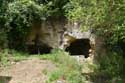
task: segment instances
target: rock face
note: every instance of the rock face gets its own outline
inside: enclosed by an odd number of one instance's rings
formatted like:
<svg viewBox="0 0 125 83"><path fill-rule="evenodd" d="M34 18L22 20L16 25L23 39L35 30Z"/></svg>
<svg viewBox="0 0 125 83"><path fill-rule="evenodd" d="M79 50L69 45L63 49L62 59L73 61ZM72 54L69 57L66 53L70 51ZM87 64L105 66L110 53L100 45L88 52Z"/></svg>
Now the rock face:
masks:
<svg viewBox="0 0 125 83"><path fill-rule="evenodd" d="M80 23L76 22L68 22L65 17L55 17L53 18L51 17L46 20L48 21L44 21L40 22L36 21L33 22L32 29L27 39L27 44L32 46L35 45L39 47L43 47L48 46L48 48L56 48L65 49L71 45L71 43L77 40L82 39L88 39L89 41L89 45L90 43L91 48L94 48L95 42L95 35L91 33L91 31L89 30L85 32L82 32L80 27Z"/></svg>
<svg viewBox="0 0 125 83"><path fill-rule="evenodd" d="M29 35L28 39L26 40L28 40L27 43L30 44L35 44L35 42L34 42L37 36L38 36L38 43L42 44L40 45L45 44L53 48L58 48L60 45L62 41L62 37L64 32L65 32L65 28L66 20L63 18L48 18L47 21L37 22L36 20L33 24L31 32Z"/></svg>

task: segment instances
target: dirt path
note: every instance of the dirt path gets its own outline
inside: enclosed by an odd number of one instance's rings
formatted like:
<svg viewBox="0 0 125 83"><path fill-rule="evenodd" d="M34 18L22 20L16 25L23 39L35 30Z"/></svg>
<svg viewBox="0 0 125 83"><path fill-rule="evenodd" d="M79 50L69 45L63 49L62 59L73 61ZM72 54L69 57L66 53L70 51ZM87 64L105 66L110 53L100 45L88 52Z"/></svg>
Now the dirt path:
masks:
<svg viewBox="0 0 125 83"><path fill-rule="evenodd" d="M43 70L44 71L46 70L51 72L52 71L57 67L51 62L46 60L42 60L35 58L32 59L26 60L19 62L18 62L15 64L11 66L10 67L5 69L1 72L0 73L0 78L3 78L4 80L4 82L3 83L45 83L46 79L47 81L47 76L43 74ZM7 82L8 79L9 82ZM5 81L6 79L6 82Z"/></svg>

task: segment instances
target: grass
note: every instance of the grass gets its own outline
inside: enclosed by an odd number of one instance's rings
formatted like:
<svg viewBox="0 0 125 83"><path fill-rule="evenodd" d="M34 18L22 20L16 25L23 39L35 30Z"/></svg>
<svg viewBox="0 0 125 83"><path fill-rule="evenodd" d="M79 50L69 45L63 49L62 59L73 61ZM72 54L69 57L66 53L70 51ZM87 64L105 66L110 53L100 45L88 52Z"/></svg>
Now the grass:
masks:
<svg viewBox="0 0 125 83"><path fill-rule="evenodd" d="M0 66L7 66L11 64L11 62L16 62L27 59L29 56L29 55L25 53L19 52L12 50L11 51L7 49L5 49L1 52L0 53Z"/></svg>
<svg viewBox="0 0 125 83"><path fill-rule="evenodd" d="M64 80L69 83L84 83L85 78L84 77L83 75L82 77L81 71L82 67L75 59L70 57L68 53L63 51L63 50L56 49L52 51L53 52L49 54L37 55L28 55L28 54L15 51L11 51L13 52L9 54L9 50L4 50L4 52L0 54L0 55L2 59L1 61L2 65L6 66L10 64L10 59L9 61L10 56L12 56L12 60L15 62L16 62L30 58L38 58L44 60L49 60L53 62L56 66L57 68L52 72L50 72L46 70L45 70L41 72L48 76L48 81L47 79L46 83L54 83L52 82L62 79L60 80Z"/></svg>
<svg viewBox="0 0 125 83"><path fill-rule="evenodd" d="M4 52L0 53L0 67L4 65L5 66L9 64L8 61L8 57L7 59L8 54L7 50L4 50Z"/></svg>
<svg viewBox="0 0 125 83"><path fill-rule="evenodd" d="M82 67L76 60L76 59L70 57L69 54L61 50L55 49L57 50L53 50L51 54L43 55L39 56L40 59L50 60L56 64L57 68L56 70L52 72L47 74L48 78L49 79L45 82L48 83L53 83L55 81L60 80L64 80L69 83L84 83L85 79L83 75L82 77L81 70L82 72Z"/></svg>

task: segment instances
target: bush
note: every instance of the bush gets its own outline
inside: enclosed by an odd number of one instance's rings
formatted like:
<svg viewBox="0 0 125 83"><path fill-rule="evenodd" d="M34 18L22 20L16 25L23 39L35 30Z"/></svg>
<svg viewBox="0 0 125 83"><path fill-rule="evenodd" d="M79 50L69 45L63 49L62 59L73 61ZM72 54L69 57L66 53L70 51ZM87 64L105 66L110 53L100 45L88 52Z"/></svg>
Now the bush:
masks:
<svg viewBox="0 0 125 83"><path fill-rule="evenodd" d="M0 48L4 48L8 46L7 34L5 30L1 29L0 30Z"/></svg>
<svg viewBox="0 0 125 83"><path fill-rule="evenodd" d="M5 66L9 65L9 60L8 56L9 58L8 54L8 50L6 50L8 49L4 50L1 52L0 53L0 68L1 66Z"/></svg>
<svg viewBox="0 0 125 83"><path fill-rule="evenodd" d="M125 67L125 62L123 56L122 56L115 52L109 52L111 53L107 53L109 54L101 57L100 56L99 65L100 63L99 72L100 73L105 76L108 77L108 80L111 81L115 79L116 80L120 80L118 79L123 80L124 80L125 76L125 71L124 73Z"/></svg>

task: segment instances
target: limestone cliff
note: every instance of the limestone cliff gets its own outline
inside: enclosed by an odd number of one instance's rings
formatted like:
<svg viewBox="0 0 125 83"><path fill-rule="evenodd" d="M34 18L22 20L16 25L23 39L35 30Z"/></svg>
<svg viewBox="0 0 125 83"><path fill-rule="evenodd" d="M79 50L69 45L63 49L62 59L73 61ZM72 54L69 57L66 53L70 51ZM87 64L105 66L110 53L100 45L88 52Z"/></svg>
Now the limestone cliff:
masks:
<svg viewBox="0 0 125 83"><path fill-rule="evenodd" d="M91 48L94 48L95 42L95 35L91 33L91 31L89 30L85 32L81 31L81 27L80 23L76 22L72 22L66 21L68 20L64 17L51 17L49 18L45 21L38 22L37 20L33 22L32 27L32 28L29 35L27 39L27 45L33 45L31 46L35 45L39 47L46 46L47 46L52 49L53 48L58 48L65 49L71 45L71 43L79 39L88 39L89 41L89 45L90 43Z"/></svg>

